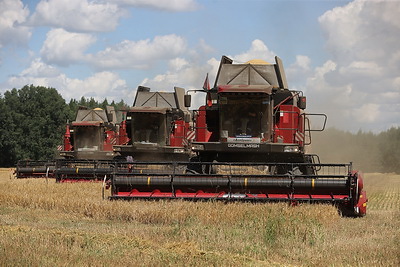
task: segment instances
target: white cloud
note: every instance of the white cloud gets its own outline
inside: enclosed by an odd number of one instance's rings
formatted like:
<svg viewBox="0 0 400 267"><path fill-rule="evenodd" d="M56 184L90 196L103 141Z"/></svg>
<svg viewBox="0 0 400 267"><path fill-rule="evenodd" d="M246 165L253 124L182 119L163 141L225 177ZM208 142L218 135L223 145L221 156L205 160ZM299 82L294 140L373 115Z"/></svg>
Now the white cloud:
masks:
<svg viewBox="0 0 400 267"><path fill-rule="evenodd" d="M86 97L92 97L100 101L105 99L119 101L123 98L128 104L133 101L134 95L134 91L127 87L126 81L120 78L119 75L113 72L105 71L96 73L82 80L68 77L58 69L52 65L48 65L39 59L35 59L28 68L24 70L18 75L9 78L7 85L7 89L16 88L21 88L27 84L31 84L38 86L52 87L57 89L58 91L67 101L72 98L79 99L83 96Z"/></svg>
<svg viewBox="0 0 400 267"><path fill-rule="evenodd" d="M399 93L400 91L400 76L398 77L393 80L393 86L398 89Z"/></svg>
<svg viewBox="0 0 400 267"><path fill-rule="evenodd" d="M360 2L353 2L344 7L337 7L325 13L319 18L319 22L327 41L327 47L332 52L335 57L342 55L350 54L355 52L354 47L362 38L360 34L353 34L358 32L358 28L362 23L362 18L359 16L362 5Z"/></svg>
<svg viewBox="0 0 400 267"><path fill-rule="evenodd" d="M118 101L123 98L128 104L133 101L135 90L128 88L125 80L121 79L117 73L112 71L100 71L84 79L76 79L68 77L55 66L70 63L77 63L79 58L84 62L88 63L97 68L123 68L150 67L162 60L166 62L169 70L162 74L144 80L140 85L149 85L155 90L172 91L174 86L179 86L192 89L201 87L207 72L211 70L216 72L218 61L212 60L206 65L193 64L193 61L180 56L188 54L196 58L202 57L198 54L205 51L187 51L185 39L175 35L157 36L153 40L129 41L124 41L114 47L110 47L95 54L84 54L85 49L93 40L90 34L69 33L61 29L53 29L47 34L47 38L41 50L42 58L35 58L29 66L18 75L11 76L3 89L20 88L27 84L47 86L57 88L64 98L94 97L100 100L105 98Z"/></svg>
<svg viewBox="0 0 400 267"><path fill-rule="evenodd" d="M29 11L27 7L19 0L0 0L0 48L6 45L18 44L16 45L26 44L29 39L31 35L30 29L23 25L29 15Z"/></svg>
<svg viewBox="0 0 400 267"><path fill-rule="evenodd" d="M157 75L151 78L146 78L139 84L150 87L152 91L172 91L175 86L182 87L187 90L198 89L202 89L207 73L209 73L209 77L210 85L213 86L213 82L219 66L219 60L213 58L205 62L194 64L194 59L184 59L182 60L189 63L184 65L178 69L170 65L170 69L163 74ZM192 93L192 108L194 109L205 103L205 94L200 92L194 93Z"/></svg>
<svg viewBox="0 0 400 267"><path fill-rule="evenodd" d="M180 70L189 64L189 63L186 59L178 57L178 58L173 59L169 61L169 67L171 70L178 71Z"/></svg>
<svg viewBox="0 0 400 267"><path fill-rule="evenodd" d="M375 122L380 116L379 105L372 103L366 103L368 104L364 104L360 107L359 108L355 108L354 113L354 118L357 118L359 122L371 123Z"/></svg>
<svg viewBox="0 0 400 267"><path fill-rule="evenodd" d="M311 61L309 57L307 56L302 55L298 55L297 57L296 55L296 61L294 65L299 68L308 71L310 69L310 65Z"/></svg>
<svg viewBox="0 0 400 267"><path fill-rule="evenodd" d="M175 11L179 12L186 11L193 11L199 8L199 5L193 0L110 0L107 2L113 2L122 5L126 5L136 7L154 8L156 9L168 11Z"/></svg>
<svg viewBox="0 0 400 267"><path fill-rule="evenodd" d="M274 58L276 54L267 47L264 42L258 39L257 39L253 41L249 50L241 54L234 56L233 59L238 63L243 63L253 59L261 59L271 63L275 62Z"/></svg>
<svg viewBox="0 0 400 267"><path fill-rule="evenodd" d="M69 31L86 32L102 32L114 30L117 27L119 19L126 14L126 13L115 4L96 1L80 0L41 0L37 5L34 13L30 19L30 24L37 26L49 26L57 28L63 28Z"/></svg>
<svg viewBox="0 0 400 267"><path fill-rule="evenodd" d="M384 60L393 52L398 50L398 39L400 28L400 18L398 14L400 10L400 1L387 1L379 0L373 1L357 0L342 7L338 7L331 10L322 15L319 19L320 24L327 38L327 46L336 60L340 59L342 62L347 63L354 61Z"/></svg>
<svg viewBox="0 0 400 267"><path fill-rule="evenodd" d="M47 37L40 52L42 57L47 63L60 65L61 66L66 66L71 63L84 61L84 54L85 50L93 43L97 40L91 34L75 33L71 33L66 31L62 29L52 29L47 33Z"/></svg>
<svg viewBox="0 0 400 267"><path fill-rule="evenodd" d="M41 0L37 5L35 11L29 19L29 24L33 26L48 26L56 28L62 28L71 32L106 32L115 30L121 17L128 16L129 12L126 6L151 8L160 10L181 12L198 10L199 6L194 0L171 0L173 1L159 0L99 0L95 1L89 0ZM8 2L15 2L12 0L1 0Z"/></svg>
<svg viewBox="0 0 400 267"><path fill-rule="evenodd" d="M302 55L298 55L297 54L295 63L292 64L288 66L290 67L285 68L285 72L288 80L289 87L294 89L300 86L305 82L306 78L313 74L310 66L311 62L311 60L308 56Z"/></svg>
<svg viewBox="0 0 400 267"><path fill-rule="evenodd" d="M183 87L187 89L201 89L206 75L213 67L208 64L197 65L191 64L185 64L182 68L178 70L174 69L170 69L163 74L156 75L152 78L147 78L142 81L141 85L148 86L155 90L172 90L174 86ZM215 75L214 73L211 75Z"/></svg>
<svg viewBox="0 0 400 267"><path fill-rule="evenodd" d="M183 38L172 33L171 35L157 36L152 40L149 39L137 41L132 41L126 40L114 46L106 48L106 49L95 54L88 55L89 62L97 69L129 69L136 68L143 69L148 68L161 60L166 60L177 57L186 51L186 40Z"/></svg>
<svg viewBox="0 0 400 267"><path fill-rule="evenodd" d="M365 61L354 61L350 63L350 65L342 67L339 72L343 75L346 74L354 75L371 76L380 76L382 72L382 67L377 64L376 62L370 61L369 62Z"/></svg>
<svg viewBox="0 0 400 267"><path fill-rule="evenodd" d="M325 80L325 76L330 73L336 70L337 66L338 65L334 62L330 60L326 62L320 67L317 67L315 70L314 77L310 77L308 80L309 83L314 86L315 89L319 91L319 90L323 90L325 88L323 86L319 87L318 84L319 86L322 82L322 85L327 85Z"/></svg>
<svg viewBox="0 0 400 267"><path fill-rule="evenodd" d="M45 77L49 78L52 77L56 77L60 75L61 74L59 70L56 67L43 63L40 58L35 58L31 63L31 65L26 69L21 72L20 77L35 77L33 78Z"/></svg>
<svg viewBox="0 0 400 267"><path fill-rule="evenodd" d="M399 84L400 62L400 49L398 36L400 36L400 1L375 1L357 0L343 6L334 8L322 15L319 19L322 30L326 37L326 46L332 57L322 66L315 69L315 73L307 81L305 89L310 100L308 105L314 111L327 112L330 121L329 125L344 129L355 131L360 129L367 130L385 130L385 125L399 125L400 109L400 88Z"/></svg>
<svg viewBox="0 0 400 267"><path fill-rule="evenodd" d="M200 39L198 47L199 50L205 53L209 53L214 52L214 48L207 44L204 39Z"/></svg>
<svg viewBox="0 0 400 267"><path fill-rule="evenodd" d="M5 89L17 88L21 88L28 84L32 84L38 86L42 86L58 88L65 88L64 83L65 85L66 76L63 74L55 67L42 62L40 58L37 58L32 61L30 66L24 70L18 75L14 75L9 78L5 87L9 87Z"/></svg>
<svg viewBox="0 0 400 267"><path fill-rule="evenodd" d="M83 80L75 79L67 79L65 88L61 93L68 98L78 98L78 96L92 97L98 100L103 100L105 97L109 100L116 100L118 101L122 99L127 100L127 103L130 104L129 100L133 100L132 90L128 89L126 82L120 78L118 74L112 72L106 71L102 71L104 72L99 72Z"/></svg>
<svg viewBox="0 0 400 267"><path fill-rule="evenodd" d="M212 58L205 62L198 60L199 56L195 53L190 53L192 57L187 59L179 58L170 61L169 69L164 74L160 74L150 78L145 78L140 85L149 86L153 91L160 90L173 90L174 85L188 89L202 89L202 88L207 72L209 75L210 86L213 86L220 62L220 59ZM240 63L253 59L263 59L273 63L274 55L261 40L257 39L253 41L249 50L238 55L230 56L235 62ZM205 93L194 93L192 96L192 107L195 108L205 103ZM200 46L209 47L202 52L212 51L213 49L206 44L201 39Z"/></svg>

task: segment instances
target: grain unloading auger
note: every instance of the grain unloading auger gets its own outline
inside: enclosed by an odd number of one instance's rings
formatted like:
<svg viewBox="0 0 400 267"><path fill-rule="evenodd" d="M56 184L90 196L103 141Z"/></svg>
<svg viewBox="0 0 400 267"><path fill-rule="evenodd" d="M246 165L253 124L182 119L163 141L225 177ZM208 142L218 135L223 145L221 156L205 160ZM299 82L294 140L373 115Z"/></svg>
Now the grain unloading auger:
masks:
<svg viewBox="0 0 400 267"><path fill-rule="evenodd" d="M318 156L305 153L305 146L311 143L311 131L324 129L327 116L320 114L305 114L306 99L302 92L289 90L281 61L277 56L275 65L259 61L242 64L233 64L232 60L223 56L221 62L214 87L208 90L206 82L204 87L207 94L206 104L194 112L195 141L190 144L194 154L190 162L153 162L158 168L149 168L150 164L144 165L140 162L124 163L117 164L111 182L111 198L149 198L154 199L167 198L257 201L287 201L292 203L305 202L327 202L336 205L343 214L353 216L363 216L366 212L366 195L363 189L363 181L361 173L353 170L351 164L320 164ZM323 116L323 125L318 129L311 129L309 120L310 116Z"/></svg>

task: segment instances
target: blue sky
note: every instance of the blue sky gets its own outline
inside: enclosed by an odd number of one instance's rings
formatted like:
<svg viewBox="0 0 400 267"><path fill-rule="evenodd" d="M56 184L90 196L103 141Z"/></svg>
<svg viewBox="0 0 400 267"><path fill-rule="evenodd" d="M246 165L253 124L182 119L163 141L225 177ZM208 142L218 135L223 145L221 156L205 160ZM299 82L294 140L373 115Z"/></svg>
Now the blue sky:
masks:
<svg viewBox="0 0 400 267"><path fill-rule="evenodd" d="M201 87L207 72L212 85L221 55L228 55L238 63L258 58L271 62L276 54L283 59L290 88L303 91L308 98L308 111L327 113L329 126L352 131L380 131L400 126L400 20L400 2L375 0L336 1L266 0L174 0L168 1L151 0L0 0L0 93L29 84L55 87L67 101L71 98L91 97L132 103L138 85L150 86L154 90L170 91L176 86L192 89ZM202 95L196 95L195 104L201 104L204 100Z"/></svg>

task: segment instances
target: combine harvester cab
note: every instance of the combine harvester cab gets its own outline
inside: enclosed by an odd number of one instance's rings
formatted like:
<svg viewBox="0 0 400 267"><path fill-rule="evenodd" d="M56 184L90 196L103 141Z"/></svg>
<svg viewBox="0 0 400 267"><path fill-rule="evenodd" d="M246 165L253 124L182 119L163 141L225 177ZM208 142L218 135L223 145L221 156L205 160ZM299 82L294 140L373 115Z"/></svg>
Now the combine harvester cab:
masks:
<svg viewBox="0 0 400 267"><path fill-rule="evenodd" d="M55 176L58 182L66 182L103 180L104 176L110 174L114 167L113 160L115 156L113 149L113 145L128 143L128 138L126 132L126 125L121 113L115 112L114 107L107 107L107 111L100 108L91 109L81 108L77 111L76 120L67 125L64 137L64 150L59 152L62 159L56 160Z"/></svg>
<svg viewBox="0 0 400 267"><path fill-rule="evenodd" d="M130 142L124 145L118 145L114 146L114 152L119 155L120 160L116 164L117 172L146 172L170 174L175 171L182 173L185 171L185 167L177 169L170 168L171 162L177 162L181 161L188 162L191 152L189 144L190 138L195 135L191 129L191 115L188 109L184 105L184 100L185 90L182 88L175 87L173 92L151 92L149 87L138 86L137 92L133 106L127 113L127 131Z"/></svg>
<svg viewBox="0 0 400 267"><path fill-rule="evenodd" d="M323 122L320 131L325 127L326 118L325 114L305 114L306 99L302 92L289 90L281 60L277 56L275 64L269 64L261 60L251 61L244 64L233 64L232 60L223 55L214 87L210 89L205 83L204 88L207 94L206 104L194 112L194 126L196 137L191 146L194 154L190 163L174 161L170 166L174 170L166 174L155 173L150 170L142 170L128 174L117 171L112 181L112 198L178 198L195 200L200 199L234 200L260 202L275 201L286 201L293 204L302 202L331 203L337 206L342 214L350 216L363 216L366 212L366 195L363 189L362 173L352 170L352 164L320 164L318 156L305 154L305 146L310 144L311 132L309 116L322 116ZM176 171L186 167L186 172Z"/></svg>

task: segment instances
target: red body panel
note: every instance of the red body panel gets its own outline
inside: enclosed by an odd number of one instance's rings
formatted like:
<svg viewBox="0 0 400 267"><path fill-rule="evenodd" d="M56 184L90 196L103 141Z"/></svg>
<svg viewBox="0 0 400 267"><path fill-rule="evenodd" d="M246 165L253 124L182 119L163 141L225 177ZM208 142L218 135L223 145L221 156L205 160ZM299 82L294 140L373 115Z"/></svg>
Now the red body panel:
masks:
<svg viewBox="0 0 400 267"><path fill-rule="evenodd" d="M119 129L118 138L119 139L118 144L121 145L127 144L129 141L128 135L127 132L126 122L127 121L123 120L120 125Z"/></svg>
<svg viewBox="0 0 400 267"><path fill-rule="evenodd" d="M71 142L70 137L71 139L70 128L68 123L66 126L66 131L64 135L64 151L72 151L72 147L73 149Z"/></svg>
<svg viewBox="0 0 400 267"><path fill-rule="evenodd" d="M206 107L202 105L196 113L195 122L195 127L196 135L195 140L198 142L208 142L212 133L207 130L206 117Z"/></svg>
<svg viewBox="0 0 400 267"><path fill-rule="evenodd" d="M182 120L176 120L174 124L174 128L170 135L170 145L173 146L180 147L184 147L185 143L184 139L186 138L186 133L188 130L188 123L186 123Z"/></svg>
<svg viewBox="0 0 400 267"><path fill-rule="evenodd" d="M353 171L353 174L357 176L358 177L357 184L357 196L358 200L355 207L358 211L361 216L362 216L366 215L366 211L368 199L366 193L367 192L363 189L364 183L363 179L363 175L361 172L357 171Z"/></svg>
<svg viewBox="0 0 400 267"><path fill-rule="evenodd" d="M113 151L113 145L117 145L119 140L118 135L115 131L107 130L109 131L105 131L106 138L103 144L103 150L106 151Z"/></svg>
<svg viewBox="0 0 400 267"><path fill-rule="evenodd" d="M281 105L280 108L279 115L278 113L279 118L274 126L274 142L291 143L293 144L296 143L303 147L304 144L304 139L305 135L304 130L304 123L303 116L301 116L301 110L297 106L289 105Z"/></svg>

